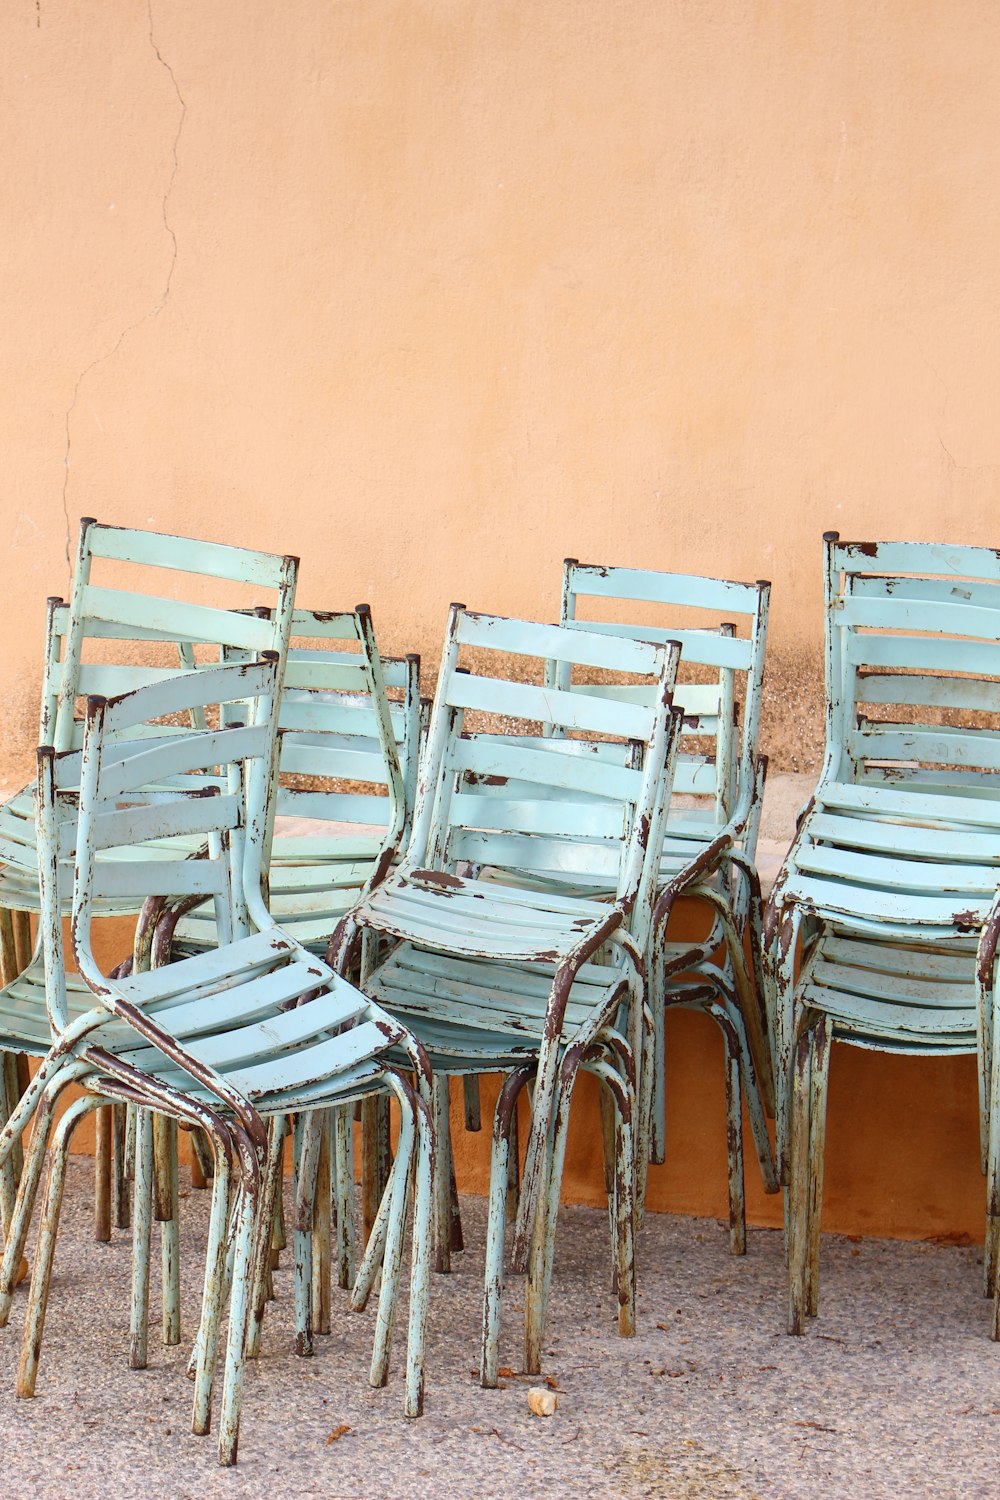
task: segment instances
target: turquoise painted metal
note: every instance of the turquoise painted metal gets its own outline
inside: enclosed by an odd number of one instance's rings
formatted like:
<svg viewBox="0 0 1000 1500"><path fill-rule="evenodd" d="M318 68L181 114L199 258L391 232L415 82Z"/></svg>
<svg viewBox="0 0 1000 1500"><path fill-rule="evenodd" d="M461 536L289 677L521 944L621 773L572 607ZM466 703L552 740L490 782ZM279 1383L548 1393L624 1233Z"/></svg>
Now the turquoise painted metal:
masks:
<svg viewBox="0 0 1000 1500"><path fill-rule="evenodd" d="M571 558L564 564L561 617L567 625L622 638L678 641L684 669L673 699L683 711L683 728L660 859L647 962L656 1032L655 1089L649 1156L664 1161L664 1011L671 1005L703 1010L719 1024L725 1042L731 1250L745 1253L746 1237L741 1095L745 1099L765 1190L777 1192L778 1182L766 1118L774 1113L773 1075L762 958L760 884L754 861L766 766L757 746L760 717L770 585L581 563ZM711 917L707 935L699 942L667 940L667 926L679 897L693 897L708 907ZM641 701L647 689L607 683L583 688L619 702ZM558 686L576 691L568 664L549 672ZM581 611L603 612L607 619L581 618Z"/></svg>
<svg viewBox="0 0 1000 1500"><path fill-rule="evenodd" d="M820 780L772 894L767 924L774 991L779 1160L788 1191L789 1332L801 1333L804 1317L816 1313L826 1096L831 1042L836 1039L875 1050L927 1056L979 1051L983 1164L988 1174L986 1290L996 1287L998 1227L997 1010L995 999L1000 869L1000 736L993 717L1000 708L1000 561L993 550L908 542L841 542L835 533L825 537L826 750Z"/></svg>
<svg viewBox="0 0 1000 1500"><path fill-rule="evenodd" d="M670 647L478 614L453 605L419 778L412 836L399 866L361 899L334 935L328 957L344 969L365 934L396 940L386 958L371 954L361 977L366 992L409 1024L434 1065L438 1153L435 1192L435 1264L444 1269L453 1232L447 1076L495 1072L507 1075L494 1121L481 1374L484 1385L496 1384L511 1127L517 1095L531 1080L532 1115L511 1254L516 1266L529 1266L525 1367L537 1370L559 1193L559 1130L579 1067L589 1062L608 1087L617 1118L618 1153L610 1174L621 1332L634 1331L633 1209L636 1121L649 1102L649 1052L643 964L645 930L665 814L659 793L672 764L681 716L671 708L679 651ZM655 688L652 703L616 704L596 693L566 692L541 682L546 661L631 673ZM590 896L595 874L616 893L611 903ZM521 674L536 681L512 680L507 671L513 657Z"/></svg>
<svg viewBox="0 0 1000 1500"><path fill-rule="evenodd" d="M153 1113L203 1129L212 1143L215 1171L202 1320L195 1352L195 1432L208 1431L220 1320L227 1300L229 1317L219 1437L220 1460L236 1459L245 1358L255 1346L265 1302L273 1202L287 1120L305 1114L308 1122L386 1088L396 1100L402 1125L390 1179L355 1285L354 1305L362 1306L382 1270L371 1377L377 1385L386 1379L410 1178L414 1178L414 1223L405 1410L418 1415L422 1399L433 1153L429 1074L423 1053L406 1030L273 923L260 883L271 801L279 662L275 654L259 662L219 666L156 682L113 700L89 699L82 753L40 750L38 845L40 854L42 951L18 982L23 999L31 984L42 991L54 1041L0 1135L0 1155L7 1155L37 1106L36 1122L6 1239L0 1291L9 1304L11 1270L23 1247L56 1099L70 1081L90 1091L54 1135L42 1235L34 1267L18 1387L21 1396L34 1391L68 1143L75 1123L90 1109L113 1099L137 1106L131 1363L144 1364L153 1190ZM220 943L212 951L117 979L101 972L89 941L94 911L126 886L118 849L206 839L200 858L134 858L126 866L130 892L144 898L198 896L214 901ZM231 727L170 737L136 753L132 733L153 718L208 710L238 704ZM315 1154L302 1152L295 1195L306 1211L315 1197ZM71 891L73 954L80 978L65 973L61 915ZM307 1244L298 1276L297 1305L308 1320L310 1272ZM389 1062L400 1057L417 1086ZM78 805L78 830L68 815Z"/></svg>

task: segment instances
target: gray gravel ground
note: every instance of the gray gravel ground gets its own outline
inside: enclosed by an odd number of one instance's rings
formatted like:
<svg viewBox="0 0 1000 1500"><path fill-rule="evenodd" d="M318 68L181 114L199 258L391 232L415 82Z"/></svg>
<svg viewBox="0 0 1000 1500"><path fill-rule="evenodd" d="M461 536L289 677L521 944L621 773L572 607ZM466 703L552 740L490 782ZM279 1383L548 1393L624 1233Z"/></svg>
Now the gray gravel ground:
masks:
<svg viewBox="0 0 1000 1500"><path fill-rule="evenodd" d="M1000 1349L990 1341L979 1249L825 1237L821 1317L799 1341L783 1334L784 1290L780 1235L752 1231L746 1258L730 1258L723 1228L713 1221L652 1215L641 1236L639 1336L619 1341L607 1285L607 1222L595 1209L569 1208L563 1212L544 1372L558 1384L559 1411L548 1421L529 1416L518 1346L521 1283L509 1283L503 1359L513 1368L500 1391L484 1392L476 1383L484 1204L464 1202L468 1251L457 1258L452 1276L434 1278L426 1414L418 1423L402 1418L399 1360L384 1392L366 1386L371 1314L351 1315L335 1290L334 1330L308 1362L289 1352L290 1273L280 1271L262 1359L249 1370L239 1468L219 1470L212 1441L191 1436L184 1349L165 1349L151 1336L151 1369L141 1373L126 1369L128 1242L97 1246L90 1237L88 1164L73 1162L35 1401L18 1403L12 1393L25 1291L19 1290L11 1326L0 1334L5 1379L0 1384L6 1494L24 1497L203 1500L225 1497L615 1496L734 1497L996 1495L1000 1420ZM193 1334L208 1195L186 1192L184 1203L185 1338Z"/></svg>

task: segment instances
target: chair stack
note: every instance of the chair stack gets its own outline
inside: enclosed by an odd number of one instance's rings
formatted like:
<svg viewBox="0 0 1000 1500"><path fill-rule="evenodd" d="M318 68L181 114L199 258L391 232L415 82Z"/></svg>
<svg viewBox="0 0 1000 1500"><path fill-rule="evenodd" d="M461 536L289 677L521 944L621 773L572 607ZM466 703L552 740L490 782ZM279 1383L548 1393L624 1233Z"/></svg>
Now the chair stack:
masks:
<svg viewBox="0 0 1000 1500"><path fill-rule="evenodd" d="M359 1313L375 1295L370 1382L387 1382L408 1225L411 1237L404 1414L421 1414L431 1267L443 1273L463 1242L452 1143L450 1079L462 1079L466 1128L481 1129L480 1078L500 1075L492 1132L479 1375L484 1387L499 1383L504 1278L525 1273L524 1371L538 1372L550 1304L562 1177L575 1086L583 1071L597 1079L619 1333L636 1331L636 1253L650 1166L667 1158L665 1016L677 1006L711 1015L725 1040L730 1250L745 1252L743 1107L767 1192L786 1188L790 1332L816 1311L826 1093L832 1041L913 1054L977 1052L987 1211L986 1283L1000 1332L1000 1008L997 1004L1000 562L987 549L825 541L827 744L822 772L764 916L755 852L767 764L758 747L770 585L566 562L559 622L545 625L452 607L429 723L422 722L417 657L381 658L368 608L324 612L295 606L296 559L83 522L71 599L48 601L37 781L0 808L0 1216L0 1327L9 1322L35 1207L41 1205L16 1389L34 1394L70 1147L79 1122L97 1112L96 1227L133 1230L129 1363L147 1364L153 1222L161 1223L163 1341L180 1342L178 1130L190 1135L211 1200L201 1311L190 1357L194 1432L209 1432L220 1362L219 1460L236 1462L246 1359L256 1356L287 1230L291 1229L294 1347L305 1356L329 1329L333 1274ZM95 956L94 920L134 918L132 950L108 973ZM680 900L704 916L699 937L680 937ZM287 1139L293 1164L289 1224L282 1209ZM355 1233L355 1165L360 1167L361 1242ZM519 1103L531 1113L526 1140L518 1140Z"/></svg>

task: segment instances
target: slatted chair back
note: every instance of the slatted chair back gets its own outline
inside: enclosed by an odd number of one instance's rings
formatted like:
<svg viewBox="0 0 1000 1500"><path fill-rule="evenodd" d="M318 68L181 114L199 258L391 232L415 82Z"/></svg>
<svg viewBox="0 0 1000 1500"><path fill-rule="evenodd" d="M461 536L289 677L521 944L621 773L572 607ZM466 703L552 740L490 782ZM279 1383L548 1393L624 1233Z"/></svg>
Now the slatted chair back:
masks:
<svg viewBox="0 0 1000 1500"><path fill-rule="evenodd" d="M619 902L645 909L651 895L655 861L646 855L660 828L657 790L680 719L671 704L680 648L480 614L453 605L431 716L406 863L452 873L457 867L484 866L528 879L613 889ZM543 682L547 662L631 675L643 688L645 701L625 704L585 690L570 692ZM510 674L511 657L524 675L535 680L514 680Z"/></svg>
<svg viewBox="0 0 1000 1500"><path fill-rule="evenodd" d="M713 578L640 569L586 564L567 558L563 572L561 619L569 626L624 639L675 640L681 645L683 668L673 701L684 710L683 731L674 779L673 794L685 797L685 810L675 805L669 825L681 835L686 822L694 833L702 831L691 809L703 808L716 827L743 820L751 809L757 777L757 746L761 706L770 583L748 584ZM586 688L619 701L638 701L643 690L613 682ZM573 687L571 670L565 665L552 676L563 689ZM616 616L610 619L590 618L600 612ZM652 617L645 621L634 618L642 612Z"/></svg>
<svg viewBox="0 0 1000 1500"><path fill-rule="evenodd" d="M206 647L209 657L227 647L254 653L276 651L283 670L291 628L298 560L243 548L105 525L85 517L81 529L68 615L61 621L57 606L50 606L47 657L48 679L43 699L41 740L61 751L80 746L83 726L74 716L78 700L93 695L114 696L176 675L178 652L185 670L196 666L196 647ZM246 605L259 602L261 589L272 595L264 610L249 610ZM101 641L129 644L125 652L101 645ZM217 602L222 591L233 600L229 606ZM167 586L167 595L147 591ZM132 732L141 738L142 726L135 724Z"/></svg>
<svg viewBox="0 0 1000 1500"><path fill-rule="evenodd" d="M60 915L72 885L72 942L78 970L100 991L102 973L90 942L95 903L131 898L200 896L214 902L220 942L228 942L272 925L261 890L280 663L275 652L255 662L216 666L154 682L113 700L90 697L81 767L75 754L40 748L38 838L48 1002L53 1026L59 1030L67 1021ZM139 750L133 737L136 728L165 716L240 704L244 722L146 742ZM61 800L80 807L79 822L58 815ZM197 857L189 854L192 838L200 843Z"/></svg>
<svg viewBox="0 0 1000 1500"><path fill-rule="evenodd" d="M278 720L282 732L276 809L278 816L382 830L382 842L398 846L408 828L420 744L419 658L384 659L379 656L368 605L358 605L356 610L334 613L295 609Z"/></svg>
<svg viewBox="0 0 1000 1500"><path fill-rule="evenodd" d="M827 717L827 747L822 779L900 789L917 788L937 797L996 798L1000 788L1000 560L993 549L907 542L843 543L833 532L825 538Z"/></svg>

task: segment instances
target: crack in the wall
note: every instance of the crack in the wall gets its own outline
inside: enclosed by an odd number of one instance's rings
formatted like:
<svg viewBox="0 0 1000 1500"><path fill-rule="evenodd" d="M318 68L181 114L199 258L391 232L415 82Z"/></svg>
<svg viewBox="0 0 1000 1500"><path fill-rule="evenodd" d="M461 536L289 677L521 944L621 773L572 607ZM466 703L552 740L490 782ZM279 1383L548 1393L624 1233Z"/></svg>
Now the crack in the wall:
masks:
<svg viewBox="0 0 1000 1500"><path fill-rule="evenodd" d="M149 44L158 62L168 74L180 105L180 112L172 146L172 167L161 201L162 222L172 244L172 252L163 289L156 304L140 317L124 328L112 346L89 363L80 373L76 380L71 400L65 414L64 477L62 491L62 503L66 532L66 557L68 573L71 582L72 571L71 552L72 540L68 501L72 445L72 420L78 403L82 385L88 375L115 355L130 334L144 324L158 317L168 300L179 251L177 236L169 217L168 206L179 166L178 147L187 112L187 104L181 93L175 73L160 51L155 36L152 0L147 0L148 30Z"/></svg>

